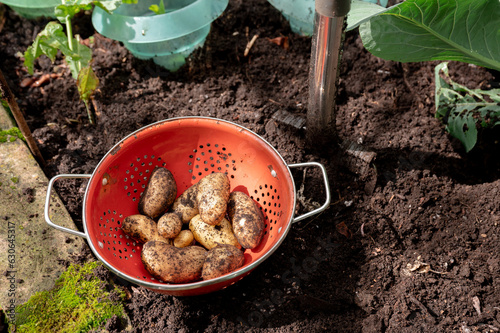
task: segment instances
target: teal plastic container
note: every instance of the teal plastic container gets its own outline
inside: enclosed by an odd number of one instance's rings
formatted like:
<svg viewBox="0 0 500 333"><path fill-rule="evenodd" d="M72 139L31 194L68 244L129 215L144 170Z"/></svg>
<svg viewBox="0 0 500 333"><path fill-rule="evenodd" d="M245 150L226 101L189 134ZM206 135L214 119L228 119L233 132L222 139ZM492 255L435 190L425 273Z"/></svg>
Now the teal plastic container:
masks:
<svg viewBox="0 0 500 333"><path fill-rule="evenodd" d="M0 0L0 3L7 5L21 16L29 19L33 19L44 16L47 17L55 18L54 12L56 6L62 4L61 0Z"/></svg>
<svg viewBox="0 0 500 333"><path fill-rule="evenodd" d="M293 32L303 36L312 36L314 32L315 0L267 0L271 5L281 12L284 17L288 21ZM362 0L366 2L378 4L386 8L388 2L387 0Z"/></svg>
<svg viewBox="0 0 500 333"><path fill-rule="evenodd" d="M229 0L170 0L164 1L166 13L157 15L148 8L154 4L158 5L160 0L142 0L135 4L123 4L110 15L98 7L93 10L92 21L95 29L104 36L124 43L125 47L136 57L140 59L153 59L155 63L171 71L176 71L185 63L185 59L198 47L202 47L211 28L211 23L221 15L227 6Z"/></svg>
<svg viewBox="0 0 500 333"><path fill-rule="evenodd" d="M291 30L295 33L304 36L312 36L314 28L315 0L267 0L271 5L280 11L285 18L289 22Z"/></svg>

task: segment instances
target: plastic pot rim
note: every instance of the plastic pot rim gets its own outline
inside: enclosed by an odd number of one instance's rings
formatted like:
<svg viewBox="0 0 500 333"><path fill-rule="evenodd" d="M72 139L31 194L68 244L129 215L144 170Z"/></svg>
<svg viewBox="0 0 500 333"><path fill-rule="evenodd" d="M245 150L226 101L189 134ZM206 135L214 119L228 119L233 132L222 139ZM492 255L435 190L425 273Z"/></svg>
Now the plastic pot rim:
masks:
<svg viewBox="0 0 500 333"><path fill-rule="evenodd" d="M229 0L197 0L192 3L177 10L163 14L147 16L133 16L123 15L116 12L112 14L107 13L99 7L94 8L92 19L94 26L98 32L107 37L118 41L132 43L151 43L169 40L184 36L201 29L210 24L222 14L228 4ZM136 33L127 35L122 33L122 29L109 28L115 24L120 24ZM160 29L152 29L152 27L163 27ZM190 25L186 28L186 22L190 22ZM112 17L115 16L116 20Z"/></svg>

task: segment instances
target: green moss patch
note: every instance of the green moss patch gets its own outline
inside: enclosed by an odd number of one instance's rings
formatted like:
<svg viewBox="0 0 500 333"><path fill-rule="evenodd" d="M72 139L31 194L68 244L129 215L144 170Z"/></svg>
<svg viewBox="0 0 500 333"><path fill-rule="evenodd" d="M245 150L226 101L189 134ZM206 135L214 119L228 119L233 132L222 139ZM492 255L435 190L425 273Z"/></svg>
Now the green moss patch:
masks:
<svg viewBox="0 0 500 333"><path fill-rule="evenodd" d="M26 140L20 130L16 127L12 127L11 129L5 130L0 131L0 143L11 142L15 141L16 139L20 139L24 141Z"/></svg>
<svg viewBox="0 0 500 333"><path fill-rule="evenodd" d="M109 318L116 316L121 319L125 318L123 303L126 293L111 282L101 279L102 274L97 274L105 267L99 262L91 262L83 266L71 265L61 276L57 281L53 289L36 293L27 302L17 307L16 332L86 332L103 326Z"/></svg>

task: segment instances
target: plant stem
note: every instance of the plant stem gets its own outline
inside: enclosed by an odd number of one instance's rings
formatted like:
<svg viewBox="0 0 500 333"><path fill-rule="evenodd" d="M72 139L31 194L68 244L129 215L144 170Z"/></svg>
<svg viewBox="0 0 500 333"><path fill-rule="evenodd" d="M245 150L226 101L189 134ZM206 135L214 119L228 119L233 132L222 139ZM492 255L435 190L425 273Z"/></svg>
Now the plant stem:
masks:
<svg viewBox="0 0 500 333"><path fill-rule="evenodd" d="M19 128L21 132L25 138L28 145L32 153L38 162L43 166L45 166L45 161L34 139L23 115L19 108L17 103L15 97L9 87L1 70L0 71L0 89L9 106Z"/></svg>
<svg viewBox="0 0 500 333"><path fill-rule="evenodd" d="M66 25L68 41L69 48L73 51L74 47L73 48L72 36L72 32L71 19L69 19L69 15L68 18L66 20Z"/></svg>

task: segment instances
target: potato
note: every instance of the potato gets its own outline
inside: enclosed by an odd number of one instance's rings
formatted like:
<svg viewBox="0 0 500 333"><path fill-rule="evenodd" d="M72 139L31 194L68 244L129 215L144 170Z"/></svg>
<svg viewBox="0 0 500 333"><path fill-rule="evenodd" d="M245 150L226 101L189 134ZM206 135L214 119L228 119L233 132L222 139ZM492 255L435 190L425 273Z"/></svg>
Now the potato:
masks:
<svg viewBox="0 0 500 333"><path fill-rule="evenodd" d="M181 219L183 223L188 224L189 222L194 216L199 214L198 206L196 200L197 188L197 184L194 184L181 194L174 202L172 206L171 210L178 215Z"/></svg>
<svg viewBox="0 0 500 333"><path fill-rule="evenodd" d="M208 251L202 270L202 279L206 280L215 278L231 272L242 266L243 266L245 260L243 252L233 245L220 244Z"/></svg>
<svg viewBox="0 0 500 333"><path fill-rule="evenodd" d="M244 193L239 191L235 191L230 194L230 197L228 203L227 213L232 225L234 235L243 248L249 249L253 249L259 245L264 234L265 224L263 215L254 200Z"/></svg>
<svg viewBox="0 0 500 333"><path fill-rule="evenodd" d="M196 198L201 219L206 223L210 225L217 225L225 217L230 191L230 184L227 175L223 173L212 173L199 180L197 187L197 193Z"/></svg>
<svg viewBox="0 0 500 333"><path fill-rule="evenodd" d="M164 242L156 241L149 241L143 247L141 257L143 263L147 271L156 278L168 283L182 283L191 282L200 279L204 262L207 254L206 250L199 246L191 246L183 248L177 248Z"/></svg>
<svg viewBox="0 0 500 333"><path fill-rule="evenodd" d="M193 233L189 230L181 230L181 231L173 240L173 245L180 248L192 245L194 242L194 237Z"/></svg>
<svg viewBox="0 0 500 333"><path fill-rule="evenodd" d="M147 216L136 214L134 215L128 216L123 220L121 228L125 233L134 239L140 242L145 243L152 240L157 240L166 242L170 244L170 240L166 239L159 235L156 222Z"/></svg>
<svg viewBox="0 0 500 333"><path fill-rule="evenodd" d="M167 169L163 167L156 167L152 172L148 183L140 199L138 207L140 213L154 219L158 218L163 213L173 204L177 195L177 186L174 178L171 172Z"/></svg>
<svg viewBox="0 0 500 333"><path fill-rule="evenodd" d="M183 223L177 214L173 213L167 213L162 215L158 221L157 228L159 234L163 237L168 239L175 238L181 231Z"/></svg>
<svg viewBox="0 0 500 333"><path fill-rule="evenodd" d="M200 215L197 215L190 221L189 228L193 234L196 241L209 250L213 248L219 244L227 244L232 245L238 248L242 248L241 247L233 233L231 224L227 219L223 218L219 225L215 226L207 224L201 219Z"/></svg>

